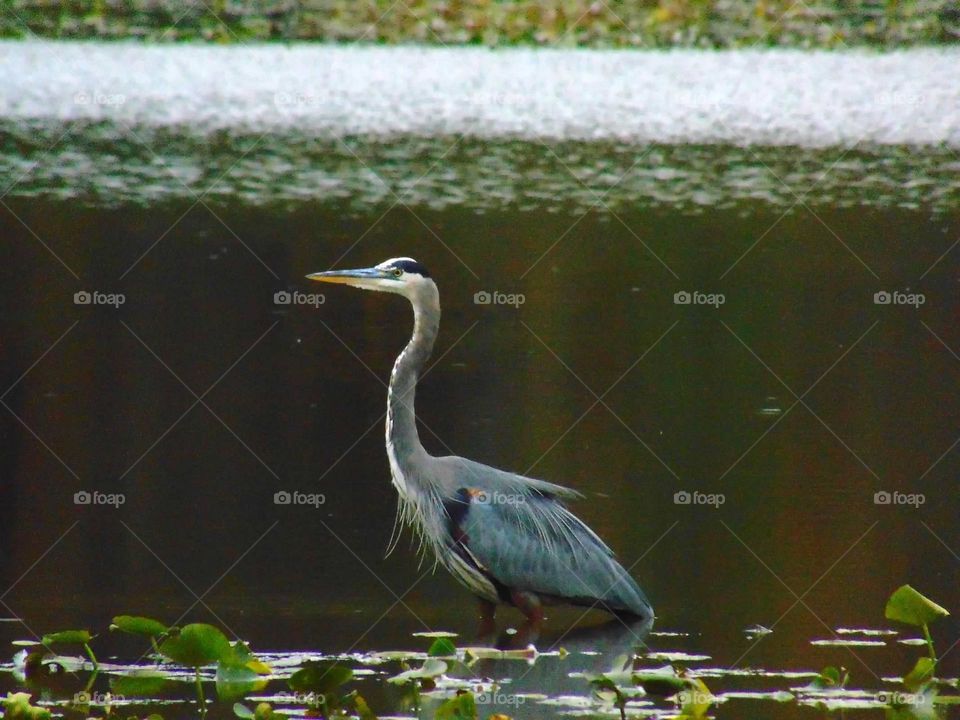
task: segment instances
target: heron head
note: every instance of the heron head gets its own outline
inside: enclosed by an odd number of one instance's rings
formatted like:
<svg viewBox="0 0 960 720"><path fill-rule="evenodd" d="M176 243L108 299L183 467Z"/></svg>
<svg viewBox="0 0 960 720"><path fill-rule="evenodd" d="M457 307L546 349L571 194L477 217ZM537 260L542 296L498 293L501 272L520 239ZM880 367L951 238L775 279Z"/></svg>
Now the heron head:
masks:
<svg viewBox="0 0 960 720"><path fill-rule="evenodd" d="M426 284L433 285L433 281L425 267L414 259L406 257L388 259L372 268L327 271L306 275L308 279L315 281L350 285L361 289L395 293L411 298Z"/></svg>

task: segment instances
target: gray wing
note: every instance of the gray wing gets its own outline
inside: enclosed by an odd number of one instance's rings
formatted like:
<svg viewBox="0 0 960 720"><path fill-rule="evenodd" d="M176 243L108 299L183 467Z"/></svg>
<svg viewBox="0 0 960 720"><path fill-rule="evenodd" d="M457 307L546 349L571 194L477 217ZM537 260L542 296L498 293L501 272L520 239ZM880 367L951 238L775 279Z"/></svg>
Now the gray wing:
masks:
<svg viewBox="0 0 960 720"><path fill-rule="evenodd" d="M600 607L613 612L651 618L653 611L647 599L632 578L616 560L607 546L551 493L538 487L497 490L464 486L445 504L450 522L450 536L462 558L471 563L500 589L533 591L539 595L576 604Z"/></svg>

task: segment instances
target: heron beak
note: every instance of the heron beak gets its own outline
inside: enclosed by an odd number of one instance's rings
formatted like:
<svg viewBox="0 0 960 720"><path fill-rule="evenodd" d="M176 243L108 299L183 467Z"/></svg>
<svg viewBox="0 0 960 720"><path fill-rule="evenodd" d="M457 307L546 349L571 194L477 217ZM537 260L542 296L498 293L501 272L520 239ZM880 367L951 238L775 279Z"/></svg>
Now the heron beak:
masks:
<svg viewBox="0 0 960 720"><path fill-rule="evenodd" d="M391 275L377 268L366 268L364 269L336 270L309 274L305 277L313 281L349 285L364 288L369 288L379 285L381 281L393 279Z"/></svg>

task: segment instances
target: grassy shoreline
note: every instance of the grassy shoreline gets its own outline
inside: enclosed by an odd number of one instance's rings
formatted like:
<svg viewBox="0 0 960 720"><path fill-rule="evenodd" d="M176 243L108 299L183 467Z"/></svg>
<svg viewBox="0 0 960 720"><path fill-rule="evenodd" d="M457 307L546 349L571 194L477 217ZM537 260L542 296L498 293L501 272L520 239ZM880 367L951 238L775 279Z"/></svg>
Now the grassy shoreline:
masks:
<svg viewBox="0 0 960 720"><path fill-rule="evenodd" d="M164 42L198 40L228 43L261 40L313 40L331 42L417 43L451 45L594 47L744 47L753 45L808 48L867 47L891 48L960 43L960 3L949 0L890 0L869 2L766 0L650 0L630 3L594 0L562 0L550 3L534 0L463 2L454 0L272 0L4 0L0 10L0 38L139 39Z"/></svg>

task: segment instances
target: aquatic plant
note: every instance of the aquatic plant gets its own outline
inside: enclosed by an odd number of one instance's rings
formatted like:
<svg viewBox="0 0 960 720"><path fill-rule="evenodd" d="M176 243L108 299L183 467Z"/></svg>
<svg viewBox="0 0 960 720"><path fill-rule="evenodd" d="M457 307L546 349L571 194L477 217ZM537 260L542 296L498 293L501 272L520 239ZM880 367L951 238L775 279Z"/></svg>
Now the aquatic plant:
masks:
<svg viewBox="0 0 960 720"><path fill-rule="evenodd" d="M51 714L49 710L35 706L30 703L31 697L29 693L21 692L16 693L8 693L6 698L2 699L3 713L4 720L50 720Z"/></svg>
<svg viewBox="0 0 960 720"><path fill-rule="evenodd" d="M612 670L606 673L586 676L591 686L594 696L604 702L611 704L619 710L622 720L626 719L626 705L628 701L647 696L655 696L673 700L678 706L683 717L701 718L713 702L714 697L704 682L698 678L689 677L684 667L672 665L650 670L634 670L629 660L619 663L621 668L628 665L627 669Z"/></svg>

